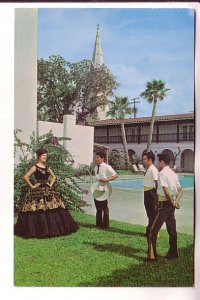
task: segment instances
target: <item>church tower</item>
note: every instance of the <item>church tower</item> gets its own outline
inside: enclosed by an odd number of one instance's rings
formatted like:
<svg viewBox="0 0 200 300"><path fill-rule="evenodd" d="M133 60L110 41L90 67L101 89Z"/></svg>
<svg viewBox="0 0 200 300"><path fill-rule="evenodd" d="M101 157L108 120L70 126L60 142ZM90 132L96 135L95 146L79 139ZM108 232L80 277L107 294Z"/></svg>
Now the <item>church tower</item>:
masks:
<svg viewBox="0 0 200 300"><path fill-rule="evenodd" d="M93 64L95 68L98 68L102 66L103 64L103 54L102 50L101 41L99 25L98 23L97 27L96 38L93 52L92 61ZM106 116L106 112L108 111L108 105L107 105L103 107L98 107L97 110L99 120L104 120L109 118Z"/></svg>

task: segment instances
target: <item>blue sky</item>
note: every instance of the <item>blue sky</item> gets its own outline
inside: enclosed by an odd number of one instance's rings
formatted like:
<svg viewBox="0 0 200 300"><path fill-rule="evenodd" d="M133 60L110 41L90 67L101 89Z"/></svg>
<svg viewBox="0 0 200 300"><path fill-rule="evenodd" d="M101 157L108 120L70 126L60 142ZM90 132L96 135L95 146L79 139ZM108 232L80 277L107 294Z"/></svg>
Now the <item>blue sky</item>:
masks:
<svg viewBox="0 0 200 300"><path fill-rule="evenodd" d="M120 86L114 93L118 96L128 96L130 100L138 96L145 88L146 82L155 79L160 79L165 81L167 86L170 90L166 99L157 105L157 115L184 113L190 112L194 110L194 12L192 9L174 8L170 9L152 8L123 8L55 8L53 9L48 8L44 9L39 9L38 24L38 58L42 58L46 59L53 54L59 54L68 61L73 62L77 62L84 59L92 59L97 24L100 24L100 30L104 62L114 75L115 75ZM142 99L140 99L137 116L151 116L152 106Z"/></svg>

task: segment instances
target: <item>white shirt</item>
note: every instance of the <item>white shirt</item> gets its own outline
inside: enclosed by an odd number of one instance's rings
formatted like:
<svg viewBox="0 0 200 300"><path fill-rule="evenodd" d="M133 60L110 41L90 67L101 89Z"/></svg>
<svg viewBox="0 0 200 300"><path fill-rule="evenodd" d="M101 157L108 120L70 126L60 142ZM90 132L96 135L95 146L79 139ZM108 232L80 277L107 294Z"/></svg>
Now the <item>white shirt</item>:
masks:
<svg viewBox="0 0 200 300"><path fill-rule="evenodd" d="M99 169L99 173L97 174L98 167L96 165L94 170L95 172L95 176L96 180L103 179L105 179L109 177L113 176L117 174L113 168L109 165L103 162L103 163L100 164Z"/></svg>
<svg viewBox="0 0 200 300"><path fill-rule="evenodd" d="M155 188L155 179L157 182L158 178L158 171L156 167L152 164L153 165L149 166L144 177L143 184L143 186L153 188Z"/></svg>
<svg viewBox="0 0 200 300"><path fill-rule="evenodd" d="M176 195L178 191L178 187L179 189L181 187L178 176L176 173L171 170L169 166L166 166L159 172L158 177L158 189L157 191L158 195L165 196L162 186L165 187L169 188L170 191L173 196L177 196Z"/></svg>

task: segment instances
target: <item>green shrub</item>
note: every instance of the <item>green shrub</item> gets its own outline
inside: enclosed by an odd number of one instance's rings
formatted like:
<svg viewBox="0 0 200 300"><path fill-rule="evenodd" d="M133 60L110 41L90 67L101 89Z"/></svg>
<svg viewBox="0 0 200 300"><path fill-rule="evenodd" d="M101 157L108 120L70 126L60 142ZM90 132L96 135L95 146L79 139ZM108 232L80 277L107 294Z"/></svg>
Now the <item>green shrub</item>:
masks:
<svg viewBox="0 0 200 300"><path fill-rule="evenodd" d="M109 151L108 154L108 163L115 169L121 169L122 167L122 160L123 162L122 156L120 152L115 150L111 150L113 151Z"/></svg>
<svg viewBox="0 0 200 300"><path fill-rule="evenodd" d="M77 168L76 169L77 176L88 175L92 176L93 174L94 176L94 167L95 167L93 163L91 165L83 164L79 164Z"/></svg>
<svg viewBox="0 0 200 300"><path fill-rule="evenodd" d="M15 131L15 155L20 152L19 159L19 163L16 164L14 170L14 207L17 212L19 210L23 202L24 195L28 192L30 192L30 189L24 181L23 178L24 175L37 161L35 153L38 148L45 148L48 152L48 159L47 164L52 170L56 176L56 181L55 185L57 192L61 195L62 199L66 206L70 209L77 209L82 211L81 205L81 201L83 196L84 191L79 187L74 178L76 171L72 166L73 162L72 156L70 154L64 147L59 144L57 139L53 136L54 135L50 132L37 138L34 132L30 138L30 144L26 144L20 140L17 135L21 130L17 129ZM35 181L34 176L30 176L30 180L33 184Z"/></svg>

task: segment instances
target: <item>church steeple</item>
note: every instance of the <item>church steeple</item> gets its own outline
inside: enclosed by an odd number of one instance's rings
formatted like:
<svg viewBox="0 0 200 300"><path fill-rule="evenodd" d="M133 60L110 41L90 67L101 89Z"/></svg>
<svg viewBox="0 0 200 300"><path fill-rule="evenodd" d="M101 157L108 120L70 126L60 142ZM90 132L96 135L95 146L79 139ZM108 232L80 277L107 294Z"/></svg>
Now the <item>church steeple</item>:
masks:
<svg viewBox="0 0 200 300"><path fill-rule="evenodd" d="M103 56L101 44L100 32L99 27L99 23L97 26L96 38L93 53L92 61L94 68L98 68L102 66L103 64ZM106 112L108 111L108 105L104 105L97 108L97 115L99 119L100 120L104 120L109 118L106 116Z"/></svg>
<svg viewBox="0 0 200 300"><path fill-rule="evenodd" d="M93 52L92 62L95 68L96 68L100 67L103 63L103 57L101 43L100 33L99 28L99 23L97 26L96 38Z"/></svg>

